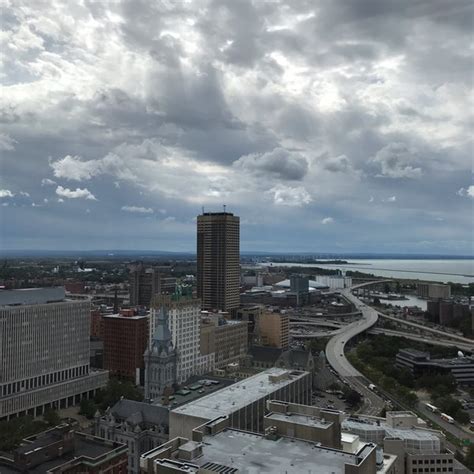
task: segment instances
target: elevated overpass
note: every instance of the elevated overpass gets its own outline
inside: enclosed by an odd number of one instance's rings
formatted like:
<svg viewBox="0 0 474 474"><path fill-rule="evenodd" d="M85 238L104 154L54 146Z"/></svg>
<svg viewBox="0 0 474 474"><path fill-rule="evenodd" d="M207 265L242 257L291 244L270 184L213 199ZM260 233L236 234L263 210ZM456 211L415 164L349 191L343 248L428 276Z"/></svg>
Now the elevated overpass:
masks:
<svg viewBox="0 0 474 474"><path fill-rule="evenodd" d="M455 347L468 352L472 352L474 348L472 342L467 344L466 343L458 342L454 340L440 339L427 336L421 334L417 334L394 330L382 328L372 328L368 330L368 334L383 334L388 336L401 337L415 341L435 345L447 347Z"/></svg>
<svg viewBox="0 0 474 474"><path fill-rule="evenodd" d="M380 280L372 282L368 282L356 285L349 289L345 289L341 291L342 296L354 305L357 311L360 311L362 318L342 328L340 332L332 337L326 346L326 357L328 362L337 374L354 389L363 395L364 399L364 405L361 411L366 414L373 415L378 415L385 406L385 401L378 395L368 388L368 384L364 376L356 369L352 365L345 356L345 346L349 340L371 328L377 323L378 317L377 311L360 301L357 297L352 294L352 290L361 288L375 284L383 283L388 280Z"/></svg>

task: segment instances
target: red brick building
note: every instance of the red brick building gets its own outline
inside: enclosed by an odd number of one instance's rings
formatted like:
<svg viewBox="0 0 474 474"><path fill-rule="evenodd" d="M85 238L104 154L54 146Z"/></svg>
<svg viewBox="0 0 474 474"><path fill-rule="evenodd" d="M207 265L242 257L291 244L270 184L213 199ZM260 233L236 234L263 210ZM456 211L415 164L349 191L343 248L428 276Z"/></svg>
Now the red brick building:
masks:
<svg viewBox="0 0 474 474"><path fill-rule="evenodd" d="M74 294L84 294L85 292L85 283L81 281L67 281L64 283L65 291Z"/></svg>
<svg viewBox="0 0 474 474"><path fill-rule="evenodd" d="M103 324L102 338L104 342L104 369L109 370L111 375L137 380L137 369L144 369L144 353L147 347L149 335L149 316L137 316L130 312L124 312L125 314L107 315L102 316Z"/></svg>

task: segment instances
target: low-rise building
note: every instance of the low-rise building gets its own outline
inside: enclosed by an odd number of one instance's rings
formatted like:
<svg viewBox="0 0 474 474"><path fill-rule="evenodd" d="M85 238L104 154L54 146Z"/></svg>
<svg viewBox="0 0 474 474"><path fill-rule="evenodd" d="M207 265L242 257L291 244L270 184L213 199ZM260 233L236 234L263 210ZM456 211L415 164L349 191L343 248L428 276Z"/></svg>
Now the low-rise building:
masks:
<svg viewBox="0 0 474 474"><path fill-rule="evenodd" d="M160 445L168 440L169 426L169 409L163 406L159 406L137 401L123 399L116 403L112 408L108 408L103 416L97 412L94 421L94 431L96 435L111 441L126 444L126 457L128 464L128 471L121 471L131 474L139 473L139 460L141 454Z"/></svg>
<svg viewBox="0 0 474 474"><path fill-rule="evenodd" d="M228 416L232 427L240 429L246 429L257 432L263 431L263 419L266 409L265 404L267 400L273 399L306 404L310 404L311 394L311 374L305 371L289 370L278 368L272 368L254 375L225 388L182 406L171 411L170 416L170 439L179 436L190 437L194 428L208 421L220 416Z"/></svg>
<svg viewBox="0 0 474 474"><path fill-rule="evenodd" d="M411 349L400 349L396 356L396 366L402 368L407 368L415 377L419 377L423 375L452 375L458 385L465 386L474 385L474 357L461 355L461 357L440 359L430 359L430 353Z"/></svg>
<svg viewBox="0 0 474 474"><path fill-rule="evenodd" d="M189 437L177 437L157 448L141 456L141 468L143 473L151 474L180 473L266 473L359 474L395 474L394 467L395 456L386 455L377 460L376 447L373 443L361 443L357 452L351 453L323 446L313 441L298 438L290 433L280 434L271 426L263 433L258 433L233 429L230 417L220 417L195 428ZM313 420L306 419L308 428L314 428Z"/></svg>
<svg viewBox="0 0 474 474"><path fill-rule="evenodd" d="M267 433L271 431L275 436L289 436L319 443L323 446L336 449L341 449L341 423L344 417L342 412L335 410L324 409L313 406L271 400L267 402L267 408L269 412L264 418L264 429Z"/></svg>
<svg viewBox="0 0 474 474"><path fill-rule="evenodd" d="M466 474L470 472L456 461L452 452L446 449L446 442L444 434L438 431L427 429L424 423L419 420L416 415L411 412L387 412L386 418L365 417L349 418L342 423L342 430L358 436L363 441L377 444L384 449L385 453L397 455L396 468L398 474L437 473L449 473Z"/></svg>
<svg viewBox="0 0 474 474"><path fill-rule="evenodd" d="M127 472L127 448L126 444L108 440L87 434L75 431L70 425L64 424L24 439L21 446L13 451L10 455L0 456L0 473L5 474L30 473L63 474L76 474L80 473L95 474L106 472L112 474L123 474Z"/></svg>

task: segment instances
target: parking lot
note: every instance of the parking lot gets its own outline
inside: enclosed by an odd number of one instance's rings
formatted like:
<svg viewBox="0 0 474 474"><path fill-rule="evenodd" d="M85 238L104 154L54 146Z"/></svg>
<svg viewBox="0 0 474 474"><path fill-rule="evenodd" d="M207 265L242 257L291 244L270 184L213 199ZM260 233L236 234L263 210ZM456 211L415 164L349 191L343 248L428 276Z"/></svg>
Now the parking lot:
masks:
<svg viewBox="0 0 474 474"><path fill-rule="evenodd" d="M348 413L351 412L351 409L341 397L341 395L334 394L323 391L314 391L312 401L313 406L324 408L328 408L343 411Z"/></svg>

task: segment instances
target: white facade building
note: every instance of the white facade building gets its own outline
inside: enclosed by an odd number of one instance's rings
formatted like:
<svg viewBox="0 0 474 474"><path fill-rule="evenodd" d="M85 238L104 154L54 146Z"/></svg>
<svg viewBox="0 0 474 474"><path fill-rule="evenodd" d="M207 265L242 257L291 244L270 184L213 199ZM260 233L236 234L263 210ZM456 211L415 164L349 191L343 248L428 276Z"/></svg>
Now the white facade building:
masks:
<svg viewBox="0 0 474 474"><path fill-rule="evenodd" d="M349 288L352 286L352 277L347 276L343 275L315 275L316 282L328 287L332 291L340 289Z"/></svg>
<svg viewBox="0 0 474 474"><path fill-rule="evenodd" d="M200 340L201 312L201 304L200 300L194 299L190 296L182 295L160 295L155 299L150 312L150 345L154 333L159 312L164 305L168 308L168 322L172 337L173 346L177 351L178 355L177 372L177 382L181 383L193 375L200 375L214 370L214 353L206 355L201 355Z"/></svg>
<svg viewBox="0 0 474 474"><path fill-rule="evenodd" d="M108 371L91 371L89 366L90 354L90 301L81 300L70 301L65 299L64 288L36 288L20 290L0 290L0 419L20 414L40 415L47 408L62 408L77 403L81 398L90 396L93 392L107 383Z"/></svg>

